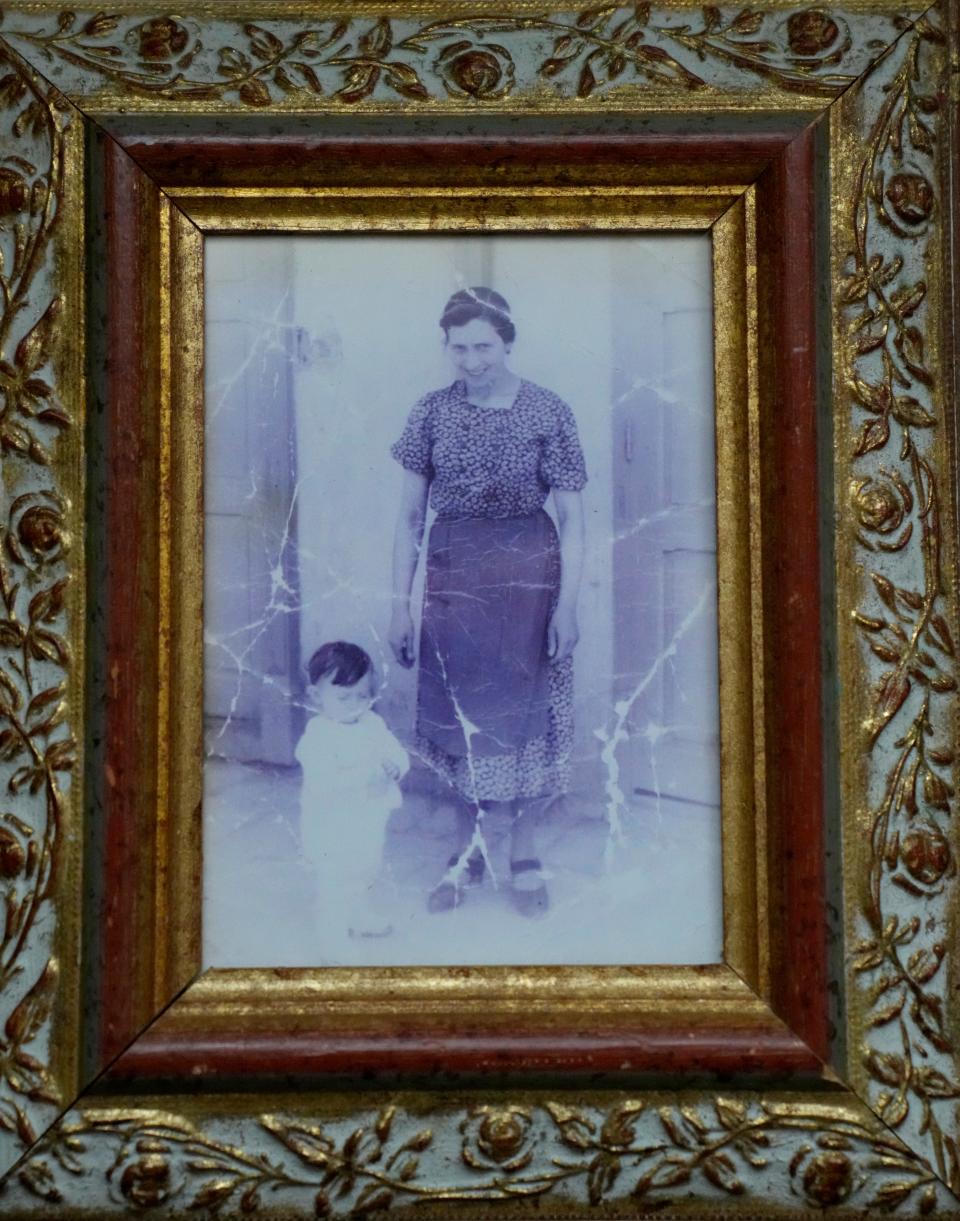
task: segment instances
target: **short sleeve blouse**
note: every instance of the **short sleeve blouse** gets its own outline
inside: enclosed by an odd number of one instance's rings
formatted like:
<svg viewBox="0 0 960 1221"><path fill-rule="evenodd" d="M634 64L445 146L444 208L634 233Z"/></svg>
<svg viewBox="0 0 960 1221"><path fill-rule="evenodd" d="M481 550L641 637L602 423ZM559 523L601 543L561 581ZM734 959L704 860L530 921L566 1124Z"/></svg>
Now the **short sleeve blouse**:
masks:
<svg viewBox="0 0 960 1221"><path fill-rule="evenodd" d="M430 502L439 517L503 517L532 515L542 508L551 489L578 491L584 486L587 476L575 420L569 405L552 392L522 378L514 403L507 409L477 406L468 402L465 384L461 379L420 399L411 411L402 434L390 452L407 469L427 477L430 482Z"/></svg>

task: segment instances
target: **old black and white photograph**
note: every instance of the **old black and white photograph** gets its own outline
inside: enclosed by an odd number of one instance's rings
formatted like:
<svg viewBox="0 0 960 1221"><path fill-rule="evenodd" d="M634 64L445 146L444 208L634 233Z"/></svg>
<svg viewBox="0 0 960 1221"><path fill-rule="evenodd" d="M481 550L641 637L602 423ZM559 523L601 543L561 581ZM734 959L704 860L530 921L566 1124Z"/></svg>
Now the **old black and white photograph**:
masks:
<svg viewBox="0 0 960 1221"><path fill-rule="evenodd" d="M211 236L206 243L205 570L204 959L208 966L681 963L720 962L722 934L711 242L707 234L436 235L429 234Z"/></svg>

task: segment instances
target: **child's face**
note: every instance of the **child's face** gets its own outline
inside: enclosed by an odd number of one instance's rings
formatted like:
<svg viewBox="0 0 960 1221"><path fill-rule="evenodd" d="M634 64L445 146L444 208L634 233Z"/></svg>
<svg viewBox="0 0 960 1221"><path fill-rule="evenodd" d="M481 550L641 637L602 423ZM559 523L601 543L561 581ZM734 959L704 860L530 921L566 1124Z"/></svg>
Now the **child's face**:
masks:
<svg viewBox="0 0 960 1221"><path fill-rule="evenodd" d="M319 712L329 719L343 723L352 723L359 719L371 706L374 696L372 677L369 672L351 686L338 685L333 682L333 675L324 676L312 688L313 701Z"/></svg>

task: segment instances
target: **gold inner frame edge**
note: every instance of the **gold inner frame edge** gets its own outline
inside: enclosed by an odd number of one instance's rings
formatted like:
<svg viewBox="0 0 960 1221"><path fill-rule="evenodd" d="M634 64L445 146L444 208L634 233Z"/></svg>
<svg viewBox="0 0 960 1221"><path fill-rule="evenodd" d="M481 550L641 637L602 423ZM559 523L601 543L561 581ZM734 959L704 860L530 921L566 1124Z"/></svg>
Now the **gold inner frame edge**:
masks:
<svg viewBox="0 0 960 1221"><path fill-rule="evenodd" d="M591 1029L638 1021L647 1027L691 1027L704 1022L780 1024L761 998L769 994L770 940L765 908L762 743L753 726L762 701L761 625L755 622L760 564L757 486L744 498L733 459L757 424L757 355L748 336L756 336L756 262L751 191L741 187L629 189L510 188L485 192L440 188L247 190L194 188L168 191L172 201L202 233L382 230L482 232L486 230L712 231L717 472L724 962L705 966L399 967L208 969L157 1022L157 1033L181 1025L287 1026L311 1012L350 1031L366 1024L388 1029L393 1018L470 1022L481 999L486 1023L514 1025L521 1011L528 1029L588 1023ZM203 301L198 234L181 223L181 242L168 244L169 272L163 290L177 357L188 351L188 361L175 375L173 358L162 369L171 465L159 511L182 579L168 589L160 645L168 651L165 705L194 711L171 719L166 808L156 811L170 852L155 906L157 940L168 944L156 953L155 988L201 969L199 813L203 786L202 755L197 739L202 703L202 495L202 370ZM462 208L437 217L437 200L461 202ZM175 489L179 512L172 513L171 489Z"/></svg>
<svg viewBox="0 0 960 1221"><path fill-rule="evenodd" d="M744 186L543 187L506 187L462 188L441 186L339 187L299 187L282 189L177 187L167 188L169 196L203 232L272 232L409 231L518 232L572 230L587 231L706 230L748 189Z"/></svg>

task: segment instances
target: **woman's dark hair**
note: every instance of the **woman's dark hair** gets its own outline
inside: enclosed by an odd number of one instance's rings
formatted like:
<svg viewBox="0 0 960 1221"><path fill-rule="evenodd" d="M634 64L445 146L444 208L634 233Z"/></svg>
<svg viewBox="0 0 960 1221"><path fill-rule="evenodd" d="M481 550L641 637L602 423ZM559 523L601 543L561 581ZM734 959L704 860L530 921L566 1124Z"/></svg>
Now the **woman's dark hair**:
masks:
<svg viewBox="0 0 960 1221"><path fill-rule="evenodd" d="M310 683L314 685L326 676L333 675L333 685L352 687L365 675L372 670L372 660L365 650L354 644L340 641L326 643L316 650L310 659L307 668Z"/></svg>
<svg viewBox="0 0 960 1221"><path fill-rule="evenodd" d="M460 290L452 295L447 302L440 320L440 326L449 338L449 328L463 326L476 319L488 322L497 332L505 344L514 343L516 330L510 315L510 308L504 297L490 288L481 286Z"/></svg>

